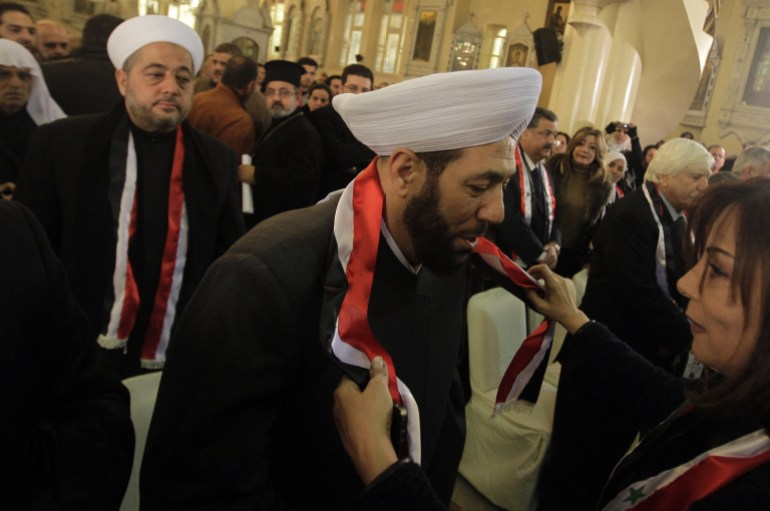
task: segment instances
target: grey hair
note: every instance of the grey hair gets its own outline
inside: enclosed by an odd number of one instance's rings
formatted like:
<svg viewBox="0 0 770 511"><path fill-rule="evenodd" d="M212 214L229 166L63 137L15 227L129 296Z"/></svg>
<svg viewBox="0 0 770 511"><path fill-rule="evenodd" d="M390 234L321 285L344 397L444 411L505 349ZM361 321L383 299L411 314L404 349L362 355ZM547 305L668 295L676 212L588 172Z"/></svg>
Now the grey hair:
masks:
<svg viewBox="0 0 770 511"><path fill-rule="evenodd" d="M736 159L732 168L732 172L738 176L742 175L746 169L750 167L756 170L759 170L767 167L770 163L770 150L763 147L756 146L744 150Z"/></svg>
<svg viewBox="0 0 770 511"><path fill-rule="evenodd" d="M645 181L657 183L660 176L668 175L672 176L687 170L699 172L709 173L714 164L714 159L701 144L687 139L675 138L664 143L658 150L645 173Z"/></svg>

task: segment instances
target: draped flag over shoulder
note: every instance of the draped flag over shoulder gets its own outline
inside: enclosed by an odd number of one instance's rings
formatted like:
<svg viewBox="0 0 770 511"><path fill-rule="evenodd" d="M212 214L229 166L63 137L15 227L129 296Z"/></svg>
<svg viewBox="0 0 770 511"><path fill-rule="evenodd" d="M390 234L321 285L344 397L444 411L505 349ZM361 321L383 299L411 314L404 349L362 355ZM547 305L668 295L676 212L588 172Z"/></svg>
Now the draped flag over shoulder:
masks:
<svg viewBox="0 0 770 511"><path fill-rule="evenodd" d="M420 445L419 412L416 402L406 384L397 377L396 368L390 356L379 343L371 330L368 319L368 309L380 237L384 198L377 171L375 159L343 192L336 211L334 229L338 261L344 271L348 286L337 315L334 331L326 349L342 363L368 370L374 356L381 356L387 364L389 380L389 390L394 402L401 404L407 409L407 433L410 457L416 462L420 462ZM541 386L543 370L538 371L547 361L554 328L546 321L524 343L513 359L500 385L495 412L498 413L510 407L521 408L535 403ZM538 283L506 256L490 241L479 237L475 250L487 264L510 279L512 283L526 289L540 288Z"/></svg>
<svg viewBox="0 0 770 511"><path fill-rule="evenodd" d="M654 476L630 485L624 489L604 507L604 511L646 511L676 509L690 509L691 505L713 493L754 468L770 460L770 440L765 430L761 429L709 450L680 465L664 471Z"/></svg>

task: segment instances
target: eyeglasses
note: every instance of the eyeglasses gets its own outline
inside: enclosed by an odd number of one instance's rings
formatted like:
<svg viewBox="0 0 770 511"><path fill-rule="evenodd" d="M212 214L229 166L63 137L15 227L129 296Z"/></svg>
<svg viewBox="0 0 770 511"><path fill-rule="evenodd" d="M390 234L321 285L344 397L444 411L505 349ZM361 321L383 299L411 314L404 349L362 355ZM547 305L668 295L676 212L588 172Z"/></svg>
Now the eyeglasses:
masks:
<svg viewBox="0 0 770 511"><path fill-rule="evenodd" d="M70 43L66 42L47 42L42 44L49 49L55 49L56 47L60 47L63 49L67 49Z"/></svg>
<svg viewBox="0 0 770 511"><path fill-rule="evenodd" d="M0 82L5 82L10 81L12 77L17 77L21 81L27 83L31 82L32 76L30 71L22 70L0 69Z"/></svg>
<svg viewBox="0 0 770 511"><path fill-rule="evenodd" d="M288 89L282 88L277 90L269 88L265 92L266 97L278 96L281 98L286 98L294 96L297 94L296 92Z"/></svg>

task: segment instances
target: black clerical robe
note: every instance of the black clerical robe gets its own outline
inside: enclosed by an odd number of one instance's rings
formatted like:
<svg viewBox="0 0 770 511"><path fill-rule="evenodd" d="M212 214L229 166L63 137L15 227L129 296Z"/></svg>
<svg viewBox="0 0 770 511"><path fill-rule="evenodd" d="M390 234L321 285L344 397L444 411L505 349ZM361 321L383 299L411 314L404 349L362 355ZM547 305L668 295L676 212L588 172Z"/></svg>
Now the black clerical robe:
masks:
<svg viewBox="0 0 770 511"><path fill-rule="evenodd" d="M116 196L119 200L123 182L113 182L115 165L125 165L129 122L125 108L121 105L111 113L63 119L39 128L19 179L16 197L38 216L66 270L76 299L88 316L95 338L108 324L113 291L113 275L116 257L117 229ZM209 265L243 233L243 226L236 184L237 157L223 144L183 123L185 158L183 165L183 187L189 224L187 255L182 285L177 306L177 318L183 309ZM138 199L144 203L137 216L148 229L144 230L141 241L156 247L165 234L157 223L166 217L165 208L158 202L169 195L161 188L166 167L174 148L137 132L138 153L142 156L138 166L142 174ZM150 258L138 264L147 283L155 279L152 260L157 260L157 247L138 254L136 244L133 258ZM139 342L129 340L128 356L120 372L124 377L139 371ZM125 138L116 134L125 131Z"/></svg>
<svg viewBox="0 0 770 511"><path fill-rule="evenodd" d="M332 418L333 393L342 375L322 348L318 325L326 326L321 310L329 311L340 290L336 281L326 281L331 256L335 258L331 232L337 200L280 215L259 224L213 265L184 314L179 330L172 340L147 443L141 475L142 509L291 509L342 509L363 486L344 450ZM405 269L381 237L369 309L369 320L376 338L392 356L398 376L409 386L420 408L423 466L436 491L448 505L456 475L464 439L464 403L458 368L463 344L467 273L464 269L451 276L441 277L423 268L418 276Z"/></svg>

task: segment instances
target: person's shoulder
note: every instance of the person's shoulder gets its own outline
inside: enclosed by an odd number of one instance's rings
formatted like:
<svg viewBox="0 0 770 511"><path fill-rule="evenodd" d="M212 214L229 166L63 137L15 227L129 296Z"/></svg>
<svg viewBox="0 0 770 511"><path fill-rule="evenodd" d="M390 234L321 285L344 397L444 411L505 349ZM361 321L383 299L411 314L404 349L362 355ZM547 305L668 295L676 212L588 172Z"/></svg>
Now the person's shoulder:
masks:
<svg viewBox="0 0 770 511"><path fill-rule="evenodd" d="M655 230L655 225L649 205L644 195L643 190L639 189L625 195L623 199L616 201L614 205L609 209L607 215L601 223L617 224L622 228L626 228L631 225L641 226L645 225Z"/></svg>
<svg viewBox="0 0 770 511"><path fill-rule="evenodd" d="M325 270L325 264L333 235L334 218L339 197L335 196L315 205L278 214L259 223L236 242L221 259L225 265L229 261L237 264L245 259L256 261L273 273L278 274L300 270L305 273L319 274Z"/></svg>
<svg viewBox="0 0 770 511"><path fill-rule="evenodd" d="M323 123L342 121L342 119L338 112L335 110L331 104L318 108L309 115L309 119L315 124L317 122L325 122Z"/></svg>
<svg viewBox="0 0 770 511"><path fill-rule="evenodd" d="M7 226L5 225L16 223L32 215L28 208L19 202L12 201L0 200L0 226Z"/></svg>
<svg viewBox="0 0 770 511"><path fill-rule="evenodd" d="M96 126L99 130L110 123L111 113L97 113L95 114L76 115L59 119L47 124L39 125L38 131L48 132L53 135L58 134L77 136L81 136L81 133L89 130Z"/></svg>
<svg viewBox="0 0 770 511"><path fill-rule="evenodd" d="M185 122L184 126L191 138L195 147L202 151L208 152L214 156L225 157L232 157L237 158L237 156L232 149L220 140L192 126L189 122Z"/></svg>

